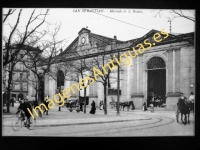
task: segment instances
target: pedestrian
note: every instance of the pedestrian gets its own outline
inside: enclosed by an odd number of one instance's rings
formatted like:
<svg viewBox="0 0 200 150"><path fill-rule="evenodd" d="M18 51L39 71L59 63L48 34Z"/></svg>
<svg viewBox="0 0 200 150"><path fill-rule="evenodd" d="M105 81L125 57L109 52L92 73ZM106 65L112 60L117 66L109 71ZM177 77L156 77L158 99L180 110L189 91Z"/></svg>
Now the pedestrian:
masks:
<svg viewBox="0 0 200 150"><path fill-rule="evenodd" d="M100 110L104 109L103 100L100 102Z"/></svg>
<svg viewBox="0 0 200 150"><path fill-rule="evenodd" d="M13 108L14 106L14 97L12 97L10 101L10 102L12 105Z"/></svg>
<svg viewBox="0 0 200 150"><path fill-rule="evenodd" d="M155 98L156 94L152 93L152 100L151 100L154 106L155 106Z"/></svg>
<svg viewBox="0 0 200 150"><path fill-rule="evenodd" d="M146 106L146 103L144 101L143 105L143 109L141 110L145 111L148 110Z"/></svg>
<svg viewBox="0 0 200 150"><path fill-rule="evenodd" d="M191 95L189 97L189 102L191 106L191 110L193 111L194 114L194 103L195 97L194 92L191 92Z"/></svg>
<svg viewBox="0 0 200 150"><path fill-rule="evenodd" d="M90 114L95 114L96 109L94 100L91 105L92 106L90 112Z"/></svg>
<svg viewBox="0 0 200 150"><path fill-rule="evenodd" d="M149 106L151 107L151 113L154 113L154 106L152 102Z"/></svg>
<svg viewBox="0 0 200 150"><path fill-rule="evenodd" d="M3 107L3 113L6 113L6 104L4 102Z"/></svg>

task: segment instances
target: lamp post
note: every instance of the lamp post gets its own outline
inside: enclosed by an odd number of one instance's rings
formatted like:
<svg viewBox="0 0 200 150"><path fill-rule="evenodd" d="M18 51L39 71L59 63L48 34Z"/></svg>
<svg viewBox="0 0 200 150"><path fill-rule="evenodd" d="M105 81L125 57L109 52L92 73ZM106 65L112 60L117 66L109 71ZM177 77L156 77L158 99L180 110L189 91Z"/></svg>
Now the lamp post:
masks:
<svg viewBox="0 0 200 150"><path fill-rule="evenodd" d="M120 75L120 68L118 67L120 67L118 64L117 78L117 90L118 88L117 97L117 116L121 115L120 114L119 109L119 89ZM118 61L119 59L119 49L118 51Z"/></svg>

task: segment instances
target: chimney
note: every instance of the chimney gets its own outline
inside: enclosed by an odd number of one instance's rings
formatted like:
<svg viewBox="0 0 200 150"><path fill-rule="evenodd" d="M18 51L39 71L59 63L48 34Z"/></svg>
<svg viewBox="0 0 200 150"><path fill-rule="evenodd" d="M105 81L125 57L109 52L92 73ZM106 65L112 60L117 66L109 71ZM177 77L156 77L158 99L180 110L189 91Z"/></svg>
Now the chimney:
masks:
<svg viewBox="0 0 200 150"><path fill-rule="evenodd" d="M61 54L63 51L61 47L60 52Z"/></svg>
<svg viewBox="0 0 200 150"><path fill-rule="evenodd" d="M113 40L112 43L112 44L116 44L117 38L115 35Z"/></svg>

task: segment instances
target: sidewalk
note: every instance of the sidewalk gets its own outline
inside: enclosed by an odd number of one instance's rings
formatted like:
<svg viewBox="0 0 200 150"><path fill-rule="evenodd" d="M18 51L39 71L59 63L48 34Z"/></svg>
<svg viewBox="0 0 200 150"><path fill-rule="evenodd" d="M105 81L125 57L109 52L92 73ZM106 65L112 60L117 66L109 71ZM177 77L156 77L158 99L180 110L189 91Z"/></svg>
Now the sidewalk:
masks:
<svg viewBox="0 0 200 150"><path fill-rule="evenodd" d="M62 107L60 112L59 110L58 112L58 106L54 106L56 107L50 109L48 115L44 114L42 118L41 118L37 116L36 119L36 127L60 126L80 125L93 124L106 123L132 121L149 120L154 116L158 115L159 116L173 117L175 120L175 112L173 111L158 111L154 113L151 113L150 110L146 111L138 110L129 111L125 110L126 111L120 111L120 116L117 116L117 111L113 109L108 109L107 111L107 115L104 115L104 111L102 110L97 109L95 114L94 115L89 113L90 109L91 108L86 108L86 113L82 112L77 113L74 109L71 113L66 107ZM11 118L12 118L14 114L10 115L3 115L3 126L11 126ZM14 105L16 106L11 110L17 109L18 105ZM194 118L192 113L190 119Z"/></svg>

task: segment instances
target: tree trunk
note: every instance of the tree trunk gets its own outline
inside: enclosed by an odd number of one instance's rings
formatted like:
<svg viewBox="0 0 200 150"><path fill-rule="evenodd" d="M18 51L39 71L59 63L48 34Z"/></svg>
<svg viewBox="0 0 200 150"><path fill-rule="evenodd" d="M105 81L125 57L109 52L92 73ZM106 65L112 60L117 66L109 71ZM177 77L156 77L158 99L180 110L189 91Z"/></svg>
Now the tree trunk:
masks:
<svg viewBox="0 0 200 150"><path fill-rule="evenodd" d="M6 97L7 101L7 113L10 113L10 108L9 110L10 106L10 85L8 85L7 93Z"/></svg>
<svg viewBox="0 0 200 150"><path fill-rule="evenodd" d="M104 114L107 115L107 102L106 89L106 82L104 85Z"/></svg>
<svg viewBox="0 0 200 150"><path fill-rule="evenodd" d="M38 97L37 99L38 91L39 90L35 89L36 90L35 99L38 103Z"/></svg>
<svg viewBox="0 0 200 150"><path fill-rule="evenodd" d="M11 68L10 69L8 83L7 94L6 99L7 97L7 113L10 113L10 94L11 92L10 87L12 79L12 75L14 66L14 64L11 64Z"/></svg>

